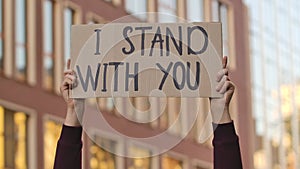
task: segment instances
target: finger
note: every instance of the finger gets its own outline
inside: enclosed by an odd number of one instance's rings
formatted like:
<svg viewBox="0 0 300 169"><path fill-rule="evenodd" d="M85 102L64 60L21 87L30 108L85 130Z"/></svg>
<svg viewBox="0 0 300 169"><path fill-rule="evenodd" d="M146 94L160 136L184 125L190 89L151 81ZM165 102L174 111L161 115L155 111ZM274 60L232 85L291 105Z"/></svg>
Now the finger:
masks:
<svg viewBox="0 0 300 169"><path fill-rule="evenodd" d="M224 75L223 77L216 87L216 91L219 92L222 88L227 80L228 82L229 80L228 76Z"/></svg>
<svg viewBox="0 0 300 169"><path fill-rule="evenodd" d="M67 69L70 69L71 63L71 59L68 59L67 64Z"/></svg>
<svg viewBox="0 0 300 169"><path fill-rule="evenodd" d="M73 84L73 83L72 79L68 78L65 78L63 82L63 85L61 85L68 88L71 87L69 86Z"/></svg>
<svg viewBox="0 0 300 169"><path fill-rule="evenodd" d="M64 78L72 79L70 80L75 81L76 77L74 75L68 74L64 76L66 77Z"/></svg>
<svg viewBox="0 0 300 169"><path fill-rule="evenodd" d="M74 71L70 69L68 69L64 71L64 75L69 74L74 74Z"/></svg>
<svg viewBox="0 0 300 169"><path fill-rule="evenodd" d="M224 69L220 70L217 74L217 78L216 81L218 82L222 79L224 75L228 76L228 69Z"/></svg>
<svg viewBox="0 0 300 169"><path fill-rule="evenodd" d="M226 68L227 66L228 61L228 57L226 56L224 56L222 62L223 68Z"/></svg>
<svg viewBox="0 0 300 169"><path fill-rule="evenodd" d="M232 82L230 81L226 81L219 92L219 93L223 94L227 92L228 91L230 90L228 89L234 89L234 86Z"/></svg>

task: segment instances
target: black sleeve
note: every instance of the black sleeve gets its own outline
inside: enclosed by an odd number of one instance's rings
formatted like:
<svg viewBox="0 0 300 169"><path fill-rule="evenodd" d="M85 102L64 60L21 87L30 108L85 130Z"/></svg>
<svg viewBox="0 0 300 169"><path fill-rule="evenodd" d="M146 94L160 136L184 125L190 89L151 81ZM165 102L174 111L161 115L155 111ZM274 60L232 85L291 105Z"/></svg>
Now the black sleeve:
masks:
<svg viewBox="0 0 300 169"><path fill-rule="evenodd" d="M55 158L54 169L81 169L82 148L82 143L81 139L82 133L82 127L72 127L63 125L63 126L60 138L57 145L56 154Z"/></svg>
<svg viewBox="0 0 300 169"><path fill-rule="evenodd" d="M241 156L240 152L239 139L235 131L234 125L233 122L232 123L220 124L213 124L214 128L214 137L213 141L214 151L214 169L242 169L242 165Z"/></svg>

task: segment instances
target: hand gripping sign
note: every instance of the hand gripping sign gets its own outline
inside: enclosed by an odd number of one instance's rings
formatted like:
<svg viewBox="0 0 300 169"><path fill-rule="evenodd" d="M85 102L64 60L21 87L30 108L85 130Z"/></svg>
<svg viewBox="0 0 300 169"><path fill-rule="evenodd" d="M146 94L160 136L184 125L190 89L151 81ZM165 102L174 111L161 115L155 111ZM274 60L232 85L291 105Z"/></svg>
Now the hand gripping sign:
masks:
<svg viewBox="0 0 300 169"><path fill-rule="evenodd" d="M168 97L221 97L215 90L216 82L214 77L221 68L222 48L221 27L221 23L169 23L165 24L157 23L114 23L105 25L100 24L92 25L78 25L72 26L71 41L71 45L72 67L75 71L78 78L78 85L71 92L73 98L108 97L137 97L141 96Z"/></svg>

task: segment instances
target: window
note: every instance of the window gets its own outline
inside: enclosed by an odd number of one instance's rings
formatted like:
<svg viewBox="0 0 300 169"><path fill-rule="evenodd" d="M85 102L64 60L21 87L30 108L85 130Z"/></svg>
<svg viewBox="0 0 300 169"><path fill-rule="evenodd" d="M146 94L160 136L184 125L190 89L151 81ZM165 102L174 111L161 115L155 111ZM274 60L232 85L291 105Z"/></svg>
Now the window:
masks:
<svg viewBox="0 0 300 169"><path fill-rule="evenodd" d="M229 48L230 44L229 43L229 32L228 25L229 27L228 22L229 24L228 17L228 13L227 6L223 4L221 4L220 7L220 20L222 23L222 27L223 43L223 55L226 56L230 57Z"/></svg>
<svg viewBox="0 0 300 169"><path fill-rule="evenodd" d="M75 17L74 19L75 12L74 10L68 7L64 9L64 63L67 63L67 61L70 57L70 50L71 34L71 27L75 22Z"/></svg>
<svg viewBox="0 0 300 169"><path fill-rule="evenodd" d="M212 21L217 22L221 22L222 24L222 29L223 47L223 56L228 56L230 65L234 67L235 63L234 55L232 50L230 48L231 45L235 45L232 43L231 44L231 39L229 39L229 37L233 37L233 35L229 36L231 31L230 30L229 11L228 7L226 4L222 3L217 0L213 0L212 3Z"/></svg>
<svg viewBox="0 0 300 169"><path fill-rule="evenodd" d="M26 75L27 56L26 43L26 15L27 11L26 10L26 0L15 0L15 48L15 75L16 79L21 81L25 81Z"/></svg>
<svg viewBox="0 0 300 169"><path fill-rule="evenodd" d="M164 155L162 158L162 168L165 169L183 169L183 161L172 157L167 155Z"/></svg>
<svg viewBox="0 0 300 169"><path fill-rule="evenodd" d="M177 0L158 0L158 7L159 17L158 15L159 22L176 22L177 20Z"/></svg>
<svg viewBox="0 0 300 169"><path fill-rule="evenodd" d="M188 20L192 21L193 22L200 21L204 21L204 3L203 1L205 0L188 0L187 3L187 16Z"/></svg>
<svg viewBox="0 0 300 169"><path fill-rule="evenodd" d="M52 120L46 120L44 124L44 169L53 169L54 160L55 158L55 154L57 143L58 140L61 132L62 126L62 124L56 121Z"/></svg>
<svg viewBox="0 0 300 169"><path fill-rule="evenodd" d="M126 0L125 9L126 7L127 12L128 12L135 15L135 17L136 17L144 21L148 20L147 19L147 13L146 15L147 9L147 0Z"/></svg>
<svg viewBox="0 0 300 169"><path fill-rule="evenodd" d="M26 169L28 168L27 159L27 123L28 117L25 113L21 112L17 112L6 109L0 105L0 162L0 168L7 168Z"/></svg>
<svg viewBox="0 0 300 169"><path fill-rule="evenodd" d="M90 147L89 149L90 155L90 160L89 164L91 169L116 169L117 167L117 159L116 155L111 152L117 152L117 142L113 140L102 138L96 136L93 143Z"/></svg>
<svg viewBox="0 0 300 169"><path fill-rule="evenodd" d="M3 10L2 8L3 4L2 5L3 1L1 0L0 1L0 74L2 73L3 69L3 53L4 55L3 50L3 29L2 25L3 26L2 22L3 22L2 14Z"/></svg>
<svg viewBox="0 0 300 169"><path fill-rule="evenodd" d="M138 157L136 158L128 158L128 169L151 169L151 166L152 158L150 158L151 154L152 154L150 150L143 148L135 146L131 146L129 149L129 153L133 155L134 157ZM148 157L146 158L137 158L139 157Z"/></svg>
<svg viewBox="0 0 300 169"><path fill-rule="evenodd" d="M54 74L54 69L53 53L54 55L53 46L53 29L53 1L49 0L45 0L44 3L44 21L43 44L43 55L44 53L43 60L43 69L44 73L43 78L43 84L46 90L52 90L53 88L54 82L53 78L54 78L53 72Z"/></svg>

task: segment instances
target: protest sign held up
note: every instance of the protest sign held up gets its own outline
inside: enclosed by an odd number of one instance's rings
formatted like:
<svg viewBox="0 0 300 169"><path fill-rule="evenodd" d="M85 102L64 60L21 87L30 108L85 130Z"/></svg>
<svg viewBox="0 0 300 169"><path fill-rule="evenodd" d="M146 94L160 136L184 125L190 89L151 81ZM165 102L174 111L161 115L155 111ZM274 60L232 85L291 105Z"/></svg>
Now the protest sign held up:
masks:
<svg viewBox="0 0 300 169"><path fill-rule="evenodd" d="M221 61L222 55L222 48L221 27L221 23L170 23L166 24L152 23L113 23L115 24L78 25L72 26L71 41L71 45L72 67L77 74L78 84L71 92L73 98L104 97L127 97L150 96L160 97L164 96L171 97L219 97L220 95L214 90L217 83L215 79L217 73L222 67Z"/></svg>

